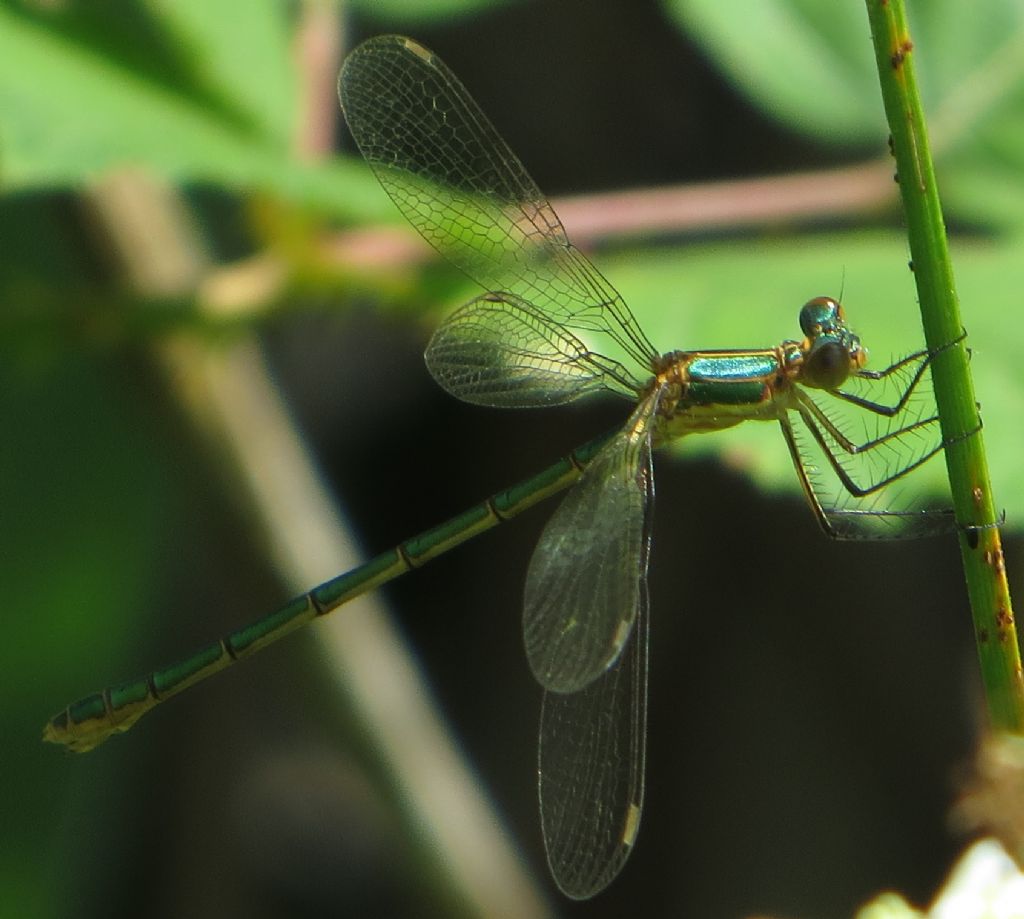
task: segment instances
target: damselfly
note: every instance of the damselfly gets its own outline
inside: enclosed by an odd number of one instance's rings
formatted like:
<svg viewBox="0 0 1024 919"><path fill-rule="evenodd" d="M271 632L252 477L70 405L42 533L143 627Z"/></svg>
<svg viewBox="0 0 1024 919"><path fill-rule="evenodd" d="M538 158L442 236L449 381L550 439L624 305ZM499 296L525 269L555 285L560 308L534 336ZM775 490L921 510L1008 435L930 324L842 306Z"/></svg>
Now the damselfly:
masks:
<svg viewBox="0 0 1024 919"><path fill-rule="evenodd" d="M430 243L486 290L442 323L426 350L427 367L440 385L461 400L494 407L556 406L602 391L633 403L624 425L585 444L540 473L325 583L174 665L76 701L46 725L44 737L78 751L89 750L166 699L342 605L573 485L542 534L526 575L523 630L528 662L545 691L540 724L539 787L543 836L553 877L567 896L584 899L603 889L621 869L636 839L643 804L649 616L646 583L653 495L652 449L686 435L726 429L748 419L778 423L809 505L826 534L841 538L915 529L932 516L888 507L885 489L943 448L922 382L933 354L919 351L881 371L866 370L867 354L835 299L816 296L799 311L801 338L754 350L657 352L613 287L568 238L552 206L455 76L435 55L410 39L387 35L366 41L348 56L338 81L342 108L363 156L402 213ZM583 338L610 341L622 359L601 356ZM871 420L852 432L849 411ZM827 479L833 478L845 499L837 505Z"/></svg>

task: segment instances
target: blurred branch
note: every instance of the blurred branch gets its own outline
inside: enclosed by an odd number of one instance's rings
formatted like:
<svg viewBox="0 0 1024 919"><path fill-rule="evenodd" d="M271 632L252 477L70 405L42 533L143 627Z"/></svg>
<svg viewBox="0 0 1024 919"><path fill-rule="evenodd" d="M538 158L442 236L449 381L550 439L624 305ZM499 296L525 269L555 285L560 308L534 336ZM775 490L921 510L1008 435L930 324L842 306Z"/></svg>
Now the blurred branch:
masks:
<svg viewBox="0 0 1024 919"><path fill-rule="evenodd" d="M296 31L294 60L298 69L300 86L299 98L301 109L296 131L294 149L300 160L315 160L333 152L340 109L337 101L336 80L342 53L341 44L343 33L337 8L321 0L308 0L302 4Z"/></svg>
<svg viewBox="0 0 1024 919"><path fill-rule="evenodd" d="M592 246L619 239L665 234L730 230L875 213L895 202L897 196L890 162L879 159L855 166L790 175L600 193L552 199L553 205L576 245ZM380 269L423 262L433 258L433 250L408 227L391 226L348 229L325 239L318 252L330 264Z"/></svg>
<svg viewBox="0 0 1024 919"><path fill-rule="evenodd" d="M318 628L339 683L355 705L433 854L477 912L484 915L544 916L548 913L472 772L461 759L410 652L377 600L371 596L358 599ZM225 349L212 350L186 336L163 339L157 352L185 410L228 459L232 478L243 480L276 568L295 594L363 561L272 382L255 338L249 335ZM145 295L183 295L186 287L210 289L199 280L207 263L190 218L173 191L136 174L112 176L89 195L94 216L104 229L133 284ZM149 262L168 259L168 269Z"/></svg>
<svg viewBox="0 0 1024 919"><path fill-rule="evenodd" d="M874 161L852 167L782 176L590 194L554 199L553 204L575 243L587 247L625 238L664 234L739 229L874 213L894 203L897 194L889 161ZM399 267L412 267L433 261L437 255L419 235L404 225L353 228L313 238L303 255L317 265L336 271L382 272ZM219 319L252 315L284 297L293 278L286 259L270 248L250 258L222 266L213 266L201 279L200 299L208 315ZM130 235L139 241L139 233L156 234L160 227L134 227ZM162 289L144 284L137 289ZM336 108L332 85L330 103ZM168 270L161 265L149 270ZM168 208L179 206L167 201Z"/></svg>
<svg viewBox="0 0 1024 919"><path fill-rule="evenodd" d="M744 228L825 218L833 221L837 216L875 212L896 200L890 165L884 161L873 161L857 166L804 173L572 197L556 200L555 207L576 242L588 244L625 236Z"/></svg>

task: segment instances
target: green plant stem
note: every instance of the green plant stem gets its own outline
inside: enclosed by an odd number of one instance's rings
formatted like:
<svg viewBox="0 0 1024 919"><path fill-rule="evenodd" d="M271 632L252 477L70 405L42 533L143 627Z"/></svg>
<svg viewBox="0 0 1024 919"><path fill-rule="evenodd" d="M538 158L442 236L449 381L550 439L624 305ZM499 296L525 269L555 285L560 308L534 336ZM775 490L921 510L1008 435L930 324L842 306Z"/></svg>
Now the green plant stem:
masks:
<svg viewBox="0 0 1024 919"><path fill-rule="evenodd" d="M1000 538L966 344L961 344L938 355L931 367L956 518L960 527L960 544L989 714L994 728L1024 734L1024 681ZM923 113L914 73L914 53L903 0L867 0L867 8L899 185L905 212L910 249L927 345L934 350L960 337L963 329Z"/></svg>

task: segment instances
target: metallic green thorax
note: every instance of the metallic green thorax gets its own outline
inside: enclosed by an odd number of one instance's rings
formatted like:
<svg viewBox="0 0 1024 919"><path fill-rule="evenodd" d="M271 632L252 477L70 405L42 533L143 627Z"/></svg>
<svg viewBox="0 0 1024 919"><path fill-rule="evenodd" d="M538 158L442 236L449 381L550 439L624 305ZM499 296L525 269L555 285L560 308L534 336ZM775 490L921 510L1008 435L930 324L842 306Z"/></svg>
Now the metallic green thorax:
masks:
<svg viewBox="0 0 1024 919"><path fill-rule="evenodd" d="M785 341L774 349L673 352L662 357L655 376L648 382L648 392L662 390L657 438L660 443L690 433L723 429L747 420L777 420L794 406L793 384L797 383L813 388L835 390L866 363L867 356L858 339L846 326L841 304L829 297L818 297L808 302L800 312L800 326L806 337L801 342Z"/></svg>
<svg viewBox="0 0 1024 919"><path fill-rule="evenodd" d="M775 350L759 351L739 351L697 352L684 357L679 368L686 381L677 410L687 411L692 408L718 406L732 410L744 407L755 407L770 398L773 385L783 374L779 352Z"/></svg>

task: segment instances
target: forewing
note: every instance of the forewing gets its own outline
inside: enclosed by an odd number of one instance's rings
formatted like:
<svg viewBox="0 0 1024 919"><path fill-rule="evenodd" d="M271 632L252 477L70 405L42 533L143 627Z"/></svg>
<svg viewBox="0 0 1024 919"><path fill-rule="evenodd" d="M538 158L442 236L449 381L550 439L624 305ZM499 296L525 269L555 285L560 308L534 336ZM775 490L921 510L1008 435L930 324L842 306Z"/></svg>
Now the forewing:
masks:
<svg viewBox="0 0 1024 919"><path fill-rule="evenodd" d="M621 364L591 352L579 338L557 325L525 301L509 293L488 293L472 300L447 318L437 329L424 353L428 369L438 383L451 394L470 403L499 407L532 407L562 404L594 391L608 390L634 398L640 385Z"/></svg>
<svg viewBox="0 0 1024 919"><path fill-rule="evenodd" d="M403 214L433 246L487 290L513 292L565 326L608 333L645 367L656 354L617 292L568 239L557 215L517 158L455 76L438 57L409 38L382 36L365 41L348 56L339 78L339 94L348 125L366 161Z"/></svg>
<svg viewBox="0 0 1024 919"><path fill-rule="evenodd" d="M618 657L633 628L646 572L646 513L649 500L648 484L651 473L651 431L658 398L654 393L639 404L625 426L600 452L559 506L541 535L528 569L524 600L524 639L528 661L536 678L547 691L576 694L602 675Z"/></svg>

